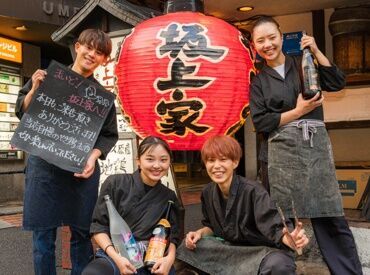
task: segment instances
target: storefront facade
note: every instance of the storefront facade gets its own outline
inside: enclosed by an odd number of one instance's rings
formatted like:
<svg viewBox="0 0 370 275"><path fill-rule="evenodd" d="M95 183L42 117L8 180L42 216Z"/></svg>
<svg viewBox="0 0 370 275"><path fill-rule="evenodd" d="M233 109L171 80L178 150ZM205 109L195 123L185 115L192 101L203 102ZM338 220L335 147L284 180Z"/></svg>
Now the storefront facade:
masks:
<svg viewBox="0 0 370 275"><path fill-rule="evenodd" d="M56 45L50 38L52 32L65 23L83 4L84 0L70 0L66 1L52 0L48 1L36 0L21 0L16 2L9 0L2 0L0 6L0 123L0 203L12 201L18 201L23 199L24 181L23 170L24 170L26 154L10 146L9 142L19 122L14 113L15 104L19 90L38 68L45 68L52 58L66 64L71 63L72 59L68 48Z"/></svg>

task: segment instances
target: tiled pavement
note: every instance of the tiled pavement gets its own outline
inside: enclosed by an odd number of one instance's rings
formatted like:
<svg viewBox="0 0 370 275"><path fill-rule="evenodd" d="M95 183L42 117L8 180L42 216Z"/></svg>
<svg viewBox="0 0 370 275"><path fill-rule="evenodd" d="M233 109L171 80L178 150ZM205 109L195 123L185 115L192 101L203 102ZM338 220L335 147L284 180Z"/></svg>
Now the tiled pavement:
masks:
<svg viewBox="0 0 370 275"><path fill-rule="evenodd" d="M10 215L0 216L0 230L1 228L14 227L20 227L22 224L22 214L13 214L15 215Z"/></svg>

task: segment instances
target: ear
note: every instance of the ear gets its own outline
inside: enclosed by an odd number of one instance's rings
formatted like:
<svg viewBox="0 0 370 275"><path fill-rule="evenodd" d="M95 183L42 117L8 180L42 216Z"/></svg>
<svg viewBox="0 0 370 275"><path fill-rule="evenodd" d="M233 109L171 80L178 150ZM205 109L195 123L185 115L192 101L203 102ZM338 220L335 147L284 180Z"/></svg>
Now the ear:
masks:
<svg viewBox="0 0 370 275"><path fill-rule="evenodd" d="M250 40L250 45L253 50L255 50L255 45L253 41L254 40Z"/></svg>
<svg viewBox="0 0 370 275"><path fill-rule="evenodd" d="M138 168L140 168L140 159L139 158L135 158L137 159L135 160Z"/></svg>
<svg viewBox="0 0 370 275"><path fill-rule="evenodd" d="M101 65L104 66L106 66L108 62L109 58L109 56L105 56L103 60Z"/></svg>
<svg viewBox="0 0 370 275"><path fill-rule="evenodd" d="M239 161L233 161L233 167L234 171L238 166L239 164Z"/></svg>
<svg viewBox="0 0 370 275"><path fill-rule="evenodd" d="M77 52L77 51L81 46L82 45L78 42L76 42L74 46L75 51Z"/></svg>

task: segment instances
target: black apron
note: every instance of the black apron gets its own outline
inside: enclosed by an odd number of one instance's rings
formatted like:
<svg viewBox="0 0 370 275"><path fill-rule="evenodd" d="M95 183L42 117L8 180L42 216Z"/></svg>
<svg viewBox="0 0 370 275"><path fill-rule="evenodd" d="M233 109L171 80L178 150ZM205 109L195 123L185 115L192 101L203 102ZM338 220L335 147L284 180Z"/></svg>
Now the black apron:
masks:
<svg viewBox="0 0 370 275"><path fill-rule="evenodd" d="M94 173L87 179L82 179L74 177L74 173L63 170L51 164L36 156L30 155L27 162L26 171L23 218L23 228L26 230L45 230L58 227L64 225L70 225L85 230L89 230L93 210L97 199L100 173L100 169L98 163L96 163Z"/></svg>
<svg viewBox="0 0 370 275"><path fill-rule="evenodd" d="M305 218L343 216L342 200L335 172L335 168L330 141L325 127L322 121L316 120L302 120L295 121L277 129L270 134L268 142L268 169L271 197L283 210L286 217L293 217L292 208L292 202L293 200L298 217Z"/></svg>
<svg viewBox="0 0 370 275"><path fill-rule="evenodd" d="M176 258L183 261L200 270L208 273L212 275L235 275L239 274L252 275L258 274L260 264L265 256L274 251L279 251L279 249L263 246L246 246L232 245L229 243L214 237L207 237L199 240L196 245L197 245L196 249L190 250L186 248L184 243L177 249Z"/></svg>

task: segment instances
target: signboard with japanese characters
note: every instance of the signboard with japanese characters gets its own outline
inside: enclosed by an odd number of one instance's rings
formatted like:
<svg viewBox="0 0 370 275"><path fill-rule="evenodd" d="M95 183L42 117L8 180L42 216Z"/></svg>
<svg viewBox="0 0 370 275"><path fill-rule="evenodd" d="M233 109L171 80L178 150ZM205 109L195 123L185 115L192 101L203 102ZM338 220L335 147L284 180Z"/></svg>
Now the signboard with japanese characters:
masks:
<svg viewBox="0 0 370 275"><path fill-rule="evenodd" d="M29 153L38 156L55 165L63 169L73 172L82 172L88 157L92 150L108 112L112 108L115 96L111 93L109 93L99 84L85 78L66 67L54 61L53 61L47 70L47 75L34 96L28 111L24 115L11 141L12 145Z"/></svg>
<svg viewBox="0 0 370 275"><path fill-rule="evenodd" d="M100 183L103 183L108 176L111 175L125 173L129 173L127 174L133 173L136 169L135 160L136 162L136 139L133 135L133 138L125 137L127 138L120 138L115 145L111 150L107 157L107 159L103 161L99 160L100 169L101 173L100 178Z"/></svg>
<svg viewBox="0 0 370 275"><path fill-rule="evenodd" d="M248 43L236 28L219 19L198 13L186 12L175 12L147 20L136 26L123 42L115 70L117 78L118 95L128 123L141 138L151 135L157 135L167 140L173 150L199 150L207 137L218 134L233 134L243 123L247 114L248 104L250 75L254 73L252 54Z"/></svg>
<svg viewBox="0 0 370 275"><path fill-rule="evenodd" d="M19 42L2 37L0 37L0 59L2 59L18 63L22 63L22 44Z"/></svg>

